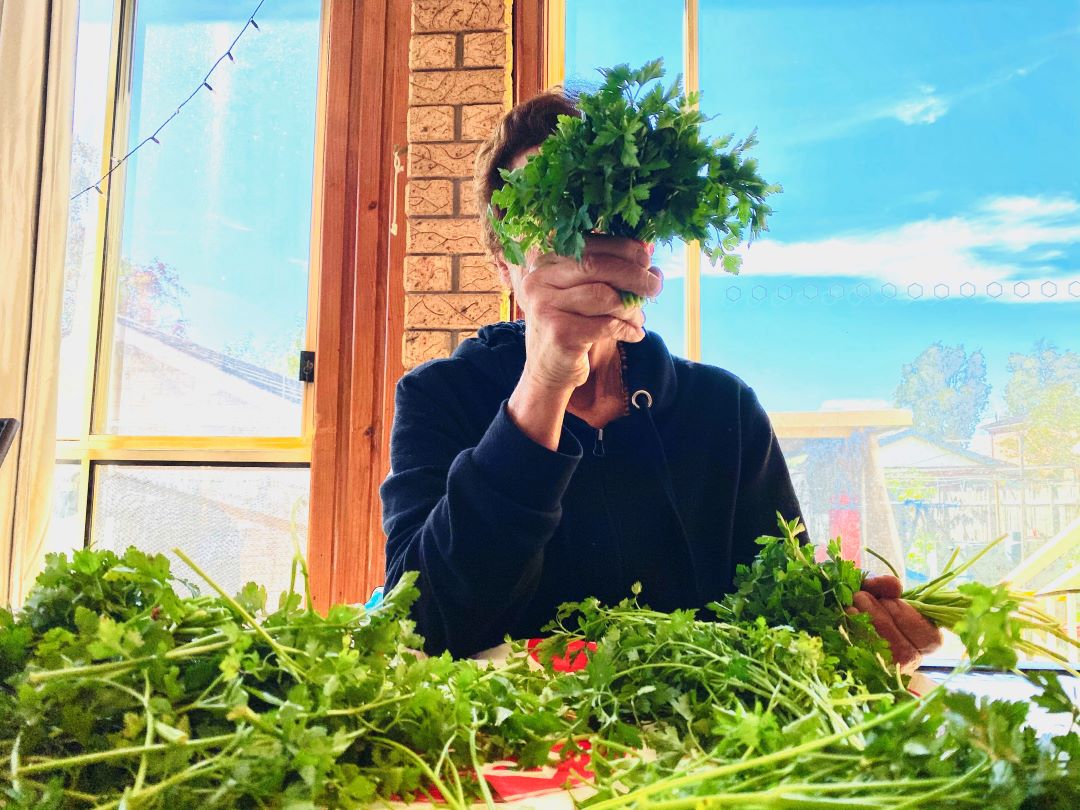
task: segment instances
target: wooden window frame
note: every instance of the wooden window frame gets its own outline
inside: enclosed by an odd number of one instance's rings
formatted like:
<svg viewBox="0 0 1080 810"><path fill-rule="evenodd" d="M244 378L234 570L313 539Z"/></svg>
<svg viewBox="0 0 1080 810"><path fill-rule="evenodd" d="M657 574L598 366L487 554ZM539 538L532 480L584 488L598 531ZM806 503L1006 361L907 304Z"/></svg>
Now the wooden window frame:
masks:
<svg viewBox="0 0 1080 810"><path fill-rule="evenodd" d="M317 169L321 182L315 261L319 278L319 292L308 555L313 601L321 610L333 603L363 601L384 578L384 546L378 488L388 471L389 434L396 381L403 373L401 354L404 317L404 294L400 271L404 262L404 184L400 150L406 143L411 0L383 1L326 0L326 76Z"/></svg>

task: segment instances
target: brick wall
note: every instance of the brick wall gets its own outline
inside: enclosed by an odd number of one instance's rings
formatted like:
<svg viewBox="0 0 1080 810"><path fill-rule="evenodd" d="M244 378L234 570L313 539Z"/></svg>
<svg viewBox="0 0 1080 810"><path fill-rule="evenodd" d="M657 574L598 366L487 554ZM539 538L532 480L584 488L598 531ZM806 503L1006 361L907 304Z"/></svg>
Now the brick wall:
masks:
<svg viewBox="0 0 1080 810"><path fill-rule="evenodd" d="M406 193L405 326L403 360L406 369L432 358L444 356L481 326L499 319L503 297L495 268L482 247L472 184L475 153L511 100L510 0L413 0L409 60L408 156Z"/></svg>

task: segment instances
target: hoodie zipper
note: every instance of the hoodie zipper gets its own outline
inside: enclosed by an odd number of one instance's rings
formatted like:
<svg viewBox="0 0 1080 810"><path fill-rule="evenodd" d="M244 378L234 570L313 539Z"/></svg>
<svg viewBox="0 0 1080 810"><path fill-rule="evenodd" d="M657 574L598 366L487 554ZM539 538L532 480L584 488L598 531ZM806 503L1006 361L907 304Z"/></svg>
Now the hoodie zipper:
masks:
<svg viewBox="0 0 1080 810"><path fill-rule="evenodd" d="M594 442L594 446L592 452L593 456L600 458L603 458L606 454L604 444L604 428L599 428Z"/></svg>

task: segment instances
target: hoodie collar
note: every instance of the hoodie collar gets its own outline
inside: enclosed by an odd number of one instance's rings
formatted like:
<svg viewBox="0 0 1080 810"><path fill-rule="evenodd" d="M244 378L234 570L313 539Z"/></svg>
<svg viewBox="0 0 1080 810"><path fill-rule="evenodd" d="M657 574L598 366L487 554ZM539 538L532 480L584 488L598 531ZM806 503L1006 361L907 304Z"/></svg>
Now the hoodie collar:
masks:
<svg viewBox="0 0 1080 810"><path fill-rule="evenodd" d="M520 379L525 360L525 322L520 320L513 322L501 322L482 327L474 339L464 340L453 355L469 361L506 392L512 391ZM652 399L652 411L655 416L667 411L675 401L677 382L673 358L662 338L655 332L646 331L645 339L637 343L620 343L624 364L623 375L628 397L639 391L647 391Z"/></svg>

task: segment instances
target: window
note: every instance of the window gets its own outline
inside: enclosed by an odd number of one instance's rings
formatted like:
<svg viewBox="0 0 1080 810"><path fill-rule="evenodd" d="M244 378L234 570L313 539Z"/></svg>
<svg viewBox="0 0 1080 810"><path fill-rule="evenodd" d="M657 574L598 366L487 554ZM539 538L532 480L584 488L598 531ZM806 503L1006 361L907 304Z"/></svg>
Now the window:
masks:
<svg viewBox="0 0 1080 810"><path fill-rule="evenodd" d="M121 550L131 544L163 552L180 545L231 589L254 577L272 592L286 587L294 545L305 546L311 448L311 389L298 380L299 352L312 344L308 314L316 302L309 268L320 55L321 0L299 0L257 8L251 0L188 4L158 0L82 0L80 7L68 244L62 329L55 505L49 540L51 551L89 544Z"/></svg>
<svg viewBox="0 0 1080 810"><path fill-rule="evenodd" d="M966 558L1005 536L972 572L981 580L1009 579L1022 588L1052 593L1080 587L1080 164L1070 159L1080 138L1080 100L1072 90L1080 81L1080 12L1070 2L1047 3L1036 16L1005 0L938 5L832 2L738 4L721 0L549 2L549 81L591 79L596 66L664 57L670 75L682 71L690 88L699 87L711 134L759 132L762 174L784 186L766 237L746 251L744 270L738 278L715 271L690 247L670 255L663 300L647 310L650 325L687 356L730 369L754 386L781 436L811 534L817 542L841 533L847 553L874 569L866 547L885 555L914 582L936 575L955 548ZM1074 634L1080 625L1080 604L1074 595L1046 596L1044 605Z"/></svg>

